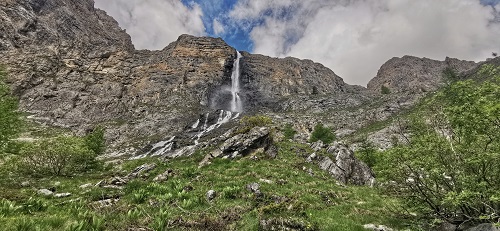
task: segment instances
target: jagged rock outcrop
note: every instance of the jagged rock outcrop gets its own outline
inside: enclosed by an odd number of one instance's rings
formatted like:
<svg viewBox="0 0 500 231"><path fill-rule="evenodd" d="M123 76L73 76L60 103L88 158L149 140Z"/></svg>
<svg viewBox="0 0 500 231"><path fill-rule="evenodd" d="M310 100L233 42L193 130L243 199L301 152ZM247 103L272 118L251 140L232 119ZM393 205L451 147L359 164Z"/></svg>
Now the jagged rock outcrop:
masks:
<svg viewBox="0 0 500 231"><path fill-rule="evenodd" d="M328 156L320 156L315 153L311 154L307 159L308 162L314 162L318 164L320 168L330 173L335 179L344 184L367 185L372 186L375 182L375 177L373 171L364 163L355 157L353 151L349 149L346 145L340 142L336 142L326 149L327 153L333 154L333 160Z"/></svg>
<svg viewBox="0 0 500 231"><path fill-rule="evenodd" d="M426 58L421 58L410 56L403 56L402 58L394 57L381 66L376 77L369 81L367 86L370 91L377 93L381 93L382 86L386 87L393 93L401 92L416 93L428 92L433 91L443 84L442 73L446 68L450 68L454 70L458 73L462 73L477 66L476 62L464 61L448 57L443 61L439 61Z"/></svg>
<svg viewBox="0 0 500 231"><path fill-rule="evenodd" d="M254 127L245 133L237 134L227 139L223 143L210 153L206 155L204 159L200 164L200 167L210 163L210 160L214 158L234 158L240 156L245 156L259 149L264 151L271 150L272 144L272 139L270 135L270 129L267 127Z"/></svg>

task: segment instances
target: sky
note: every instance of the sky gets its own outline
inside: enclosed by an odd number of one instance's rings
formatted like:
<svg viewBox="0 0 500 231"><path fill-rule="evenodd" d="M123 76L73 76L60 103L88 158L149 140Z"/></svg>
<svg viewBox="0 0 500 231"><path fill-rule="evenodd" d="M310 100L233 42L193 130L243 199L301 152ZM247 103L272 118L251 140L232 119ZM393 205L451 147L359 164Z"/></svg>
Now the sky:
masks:
<svg viewBox="0 0 500 231"><path fill-rule="evenodd" d="M500 52L500 0L306 0L95 0L95 7L102 9L117 20L121 27L129 33L136 48L153 50L162 49L183 34L202 36L220 37L236 49L276 57L284 57L291 56L303 59L309 59L327 66L348 83L366 86L367 82L374 77L381 65L391 58L407 55L443 60L448 56L466 60L481 61L491 57L492 52Z"/></svg>

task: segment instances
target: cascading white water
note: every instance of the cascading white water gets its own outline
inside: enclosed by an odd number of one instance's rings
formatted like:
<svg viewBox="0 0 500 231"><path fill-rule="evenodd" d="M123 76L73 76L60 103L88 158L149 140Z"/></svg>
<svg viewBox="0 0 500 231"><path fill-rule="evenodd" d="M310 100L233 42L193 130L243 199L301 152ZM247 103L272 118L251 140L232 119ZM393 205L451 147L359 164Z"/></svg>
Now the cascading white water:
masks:
<svg viewBox="0 0 500 231"><path fill-rule="evenodd" d="M242 110L242 105L239 94L240 88L239 83L240 71L239 64L241 56L241 55L238 51L237 53L237 57L235 61L234 61L232 73L231 78L232 83L231 88L232 99L231 104L231 111L234 112L241 112Z"/></svg>
<svg viewBox="0 0 500 231"><path fill-rule="evenodd" d="M241 100L239 95L240 89L240 67L239 63L242 56L238 51L237 53L237 57L234 63L231 78L231 90L232 98L230 104L230 111L220 110L217 121L213 124L209 125L208 122L209 112L205 116L203 125L201 125L201 119L199 119L189 127L192 129L200 128L197 134L192 137L194 141L194 145L186 146L178 150L172 150L174 147L174 142L175 136L167 140L158 142L146 153L142 155L129 158L132 159L139 159L148 156L168 155L171 157L175 157L182 154L186 149L195 149L200 145L199 141L201 137L209 133L213 130L220 127L221 125L226 123L239 117L243 109Z"/></svg>

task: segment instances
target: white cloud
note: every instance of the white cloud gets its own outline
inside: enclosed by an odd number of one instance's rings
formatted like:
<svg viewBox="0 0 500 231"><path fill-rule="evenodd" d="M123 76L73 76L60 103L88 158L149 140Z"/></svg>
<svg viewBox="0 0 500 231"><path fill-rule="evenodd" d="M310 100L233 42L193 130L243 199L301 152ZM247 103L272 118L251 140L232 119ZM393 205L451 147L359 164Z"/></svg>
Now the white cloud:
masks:
<svg viewBox="0 0 500 231"><path fill-rule="evenodd" d="M365 85L376 73L379 67L386 61L395 56L412 55L442 60L447 56L470 60L483 60L498 48L498 38L500 38L500 25L491 22L494 18L493 7L483 6L478 1L468 0L382 0L378 1L360 0L318 0L302 1L288 0L278 1L256 0L241 0L230 14L233 19L242 22L261 19L261 24L252 28L251 35L255 47L254 52L275 56L291 56L310 59L324 64L342 77L348 83ZM292 12L284 17L282 11Z"/></svg>
<svg viewBox="0 0 500 231"><path fill-rule="evenodd" d="M189 8L184 5L178 0L129 0L125 1L115 0L95 0L95 7L104 10L118 21L121 27L127 30L127 33L131 35L134 44L137 49L162 49L171 42L176 40L180 34L204 35L205 29L202 19L203 13L201 9L198 5L194 4Z"/></svg>
<svg viewBox="0 0 500 231"><path fill-rule="evenodd" d="M212 24L213 26L213 28L214 34L219 35L223 34L225 30L224 25L223 25L216 19L214 19Z"/></svg>

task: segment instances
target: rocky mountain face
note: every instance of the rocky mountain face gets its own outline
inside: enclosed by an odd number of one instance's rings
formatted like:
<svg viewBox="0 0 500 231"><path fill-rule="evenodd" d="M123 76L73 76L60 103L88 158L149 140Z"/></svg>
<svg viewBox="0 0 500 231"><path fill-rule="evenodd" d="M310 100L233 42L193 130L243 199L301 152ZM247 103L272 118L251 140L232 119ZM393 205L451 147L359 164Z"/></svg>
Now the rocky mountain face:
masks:
<svg viewBox="0 0 500 231"><path fill-rule="evenodd" d="M141 147L183 131L195 122L201 124L192 128L199 132L203 124L199 121L211 118L208 124L221 125L213 112L217 109L229 110L227 103L230 99L231 75L237 51L219 38L199 37L183 35L163 49L157 51L135 50L128 35L119 26L117 22L103 11L95 8L93 0L9 0L0 2L0 63L6 67L14 93L20 97L20 109L31 114L30 118L42 123L68 128L83 133L97 125L106 126L106 137L113 150L123 150L128 146ZM242 52L240 63L240 93L244 113L263 112L283 123L292 122L297 130L307 135L317 121L323 121L337 130L339 134L351 132L371 122L383 120L416 101L415 93L435 90L441 84L440 73L445 67L451 67L460 72L473 68L476 63L447 58L444 62L413 57L393 58L383 65L375 78L368 84L368 88L348 85L331 70L318 63L289 57L282 59ZM382 84L395 93L382 99L378 95Z"/></svg>
<svg viewBox="0 0 500 231"><path fill-rule="evenodd" d="M405 56L401 58L395 57L386 62L379 70L376 77L369 81L367 86L369 90L376 93L380 93L382 86L387 87L393 93L404 92L414 94L419 94L436 90L443 82L441 75L446 68L450 68L458 73L464 72L476 67L477 63L470 61L464 61L448 57L443 61L439 61L426 58L421 58L410 56Z"/></svg>

